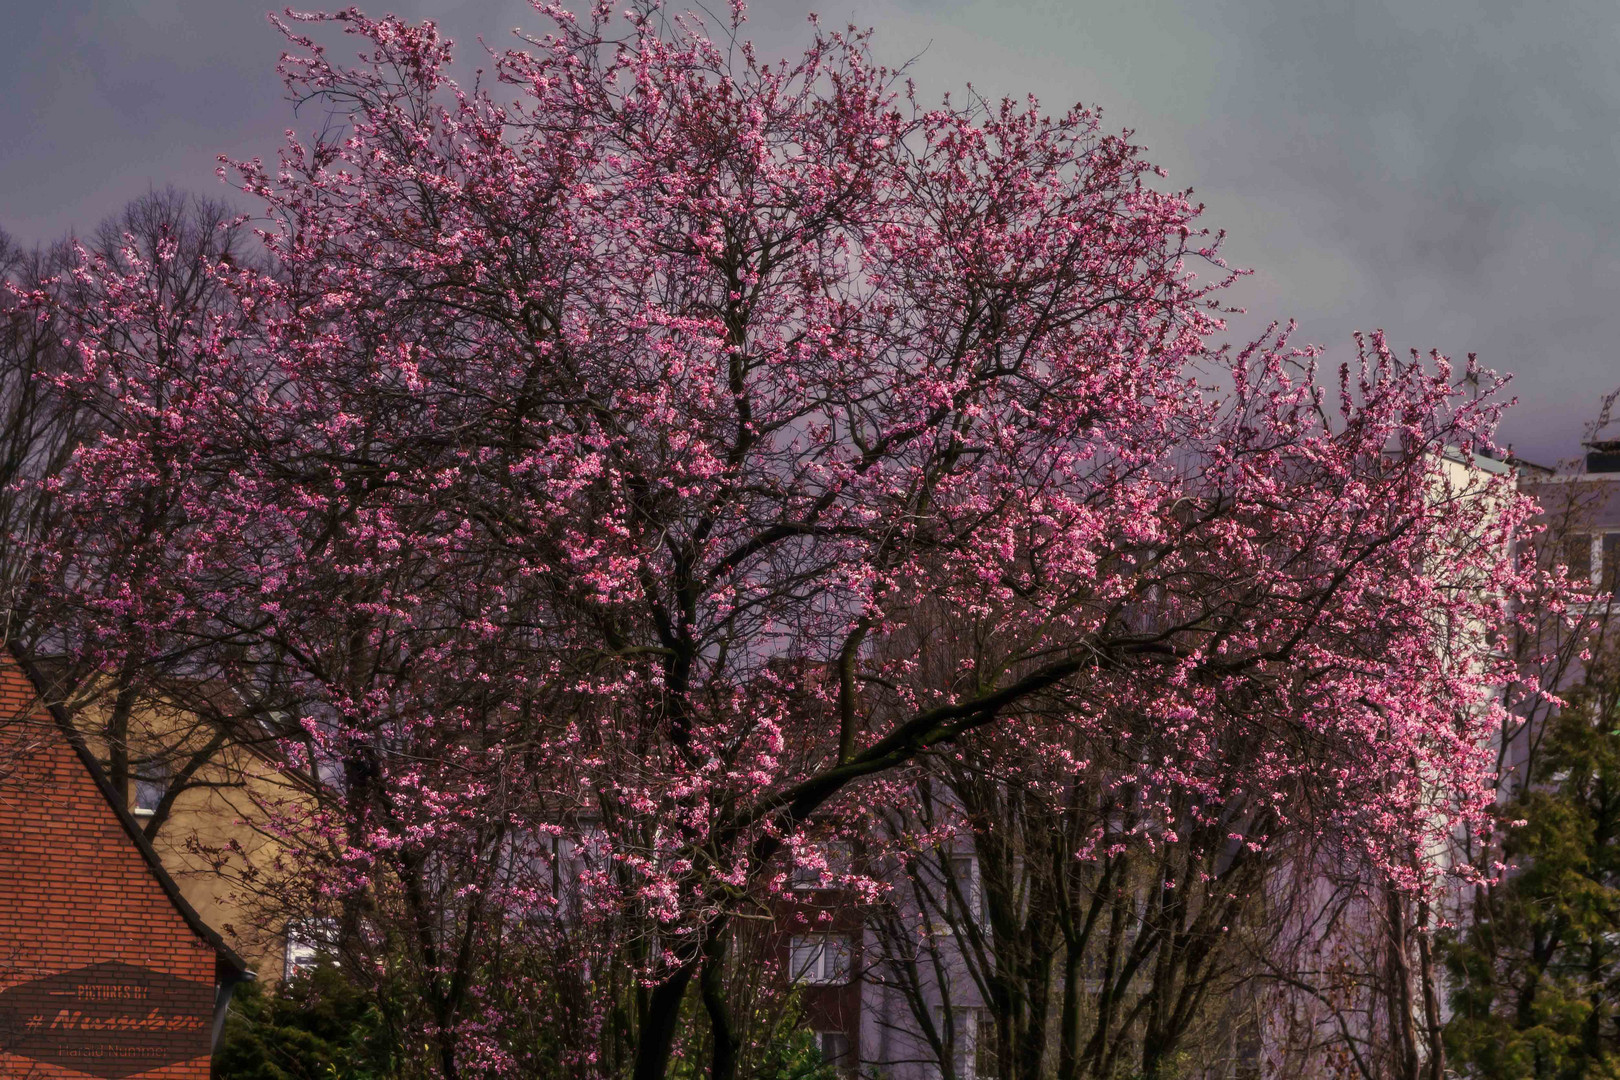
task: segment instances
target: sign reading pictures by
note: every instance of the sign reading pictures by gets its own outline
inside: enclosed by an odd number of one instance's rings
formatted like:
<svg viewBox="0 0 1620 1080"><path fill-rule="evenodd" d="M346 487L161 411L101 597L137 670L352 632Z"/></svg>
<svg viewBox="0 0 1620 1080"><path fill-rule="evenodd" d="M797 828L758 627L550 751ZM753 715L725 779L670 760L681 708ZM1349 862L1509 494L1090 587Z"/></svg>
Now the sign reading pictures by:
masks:
<svg viewBox="0 0 1620 1080"><path fill-rule="evenodd" d="M0 992L0 1051L111 1080L210 1054L213 987L141 967L115 962L105 962L23 983Z"/></svg>

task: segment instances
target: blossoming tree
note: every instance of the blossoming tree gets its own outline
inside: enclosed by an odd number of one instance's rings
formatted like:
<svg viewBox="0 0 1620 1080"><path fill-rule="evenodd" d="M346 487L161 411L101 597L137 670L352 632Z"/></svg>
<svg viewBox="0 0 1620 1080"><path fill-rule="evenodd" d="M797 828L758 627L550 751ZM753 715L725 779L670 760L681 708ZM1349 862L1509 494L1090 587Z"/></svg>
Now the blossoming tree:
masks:
<svg viewBox="0 0 1620 1080"><path fill-rule="evenodd" d="M571 13L537 3L552 32L493 57L494 77L470 88L449 81L450 46L431 27L358 14L294 17L282 68L295 100L318 100L332 120L317 138L289 137L278 166L236 163L275 269L213 268L233 302L149 341L150 266L86 259L97 297L71 390L113 418L58 483L73 517L51 564L83 647L110 664L157 651L254 689L289 724L287 746L330 796L318 815L285 823L294 853L360 943L387 917L416 977L432 1068L447 1077L520 1068L488 978L494 943L546 909L601 928L637 977L626 1007L590 1000L568 1067L657 1078L687 1045L681 1003L698 996L714 1076L732 1075L740 1048L720 975L739 910L781 885L817 819L908 796L902 767L989 728L1039 742L1039 714L1107 740L1111 716L1151 717L1162 754L1136 763L1152 787L1224 796L1223 752L1242 746L1242 798L1277 826L1336 838L1425 889L1427 839L1478 812L1487 663L1448 647L1459 627L1487 636L1515 572L1500 557L1522 510L1508 491L1487 500L1447 489L1436 456L1482 451L1501 406L1490 375L1470 369L1468 395L1445 360L1399 362L1377 339L1326 388L1309 355L1275 335L1236 353L1213 348L1228 274L1187 193L1165 192L1137 147L1082 109L1048 117L1031 102L923 105L858 35L820 32L798 60L772 64L653 11ZM940 665L908 623L923 608L972 621L975 646ZM525 858L568 865L577 905L506 872ZM317 39L335 24L364 46L358 64L337 64ZM592 845L608 854L589 874L557 853Z"/></svg>

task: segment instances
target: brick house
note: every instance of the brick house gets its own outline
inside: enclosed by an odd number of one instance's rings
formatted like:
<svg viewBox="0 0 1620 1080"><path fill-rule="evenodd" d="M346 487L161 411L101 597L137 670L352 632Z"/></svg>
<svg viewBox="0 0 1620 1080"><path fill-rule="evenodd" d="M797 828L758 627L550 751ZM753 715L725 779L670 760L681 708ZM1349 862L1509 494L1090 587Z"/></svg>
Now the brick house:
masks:
<svg viewBox="0 0 1620 1080"><path fill-rule="evenodd" d="M300 929L311 920L290 902L278 864L283 848L272 822L290 813L303 813L319 795L307 773L287 766L273 731L255 719L240 694L221 684L170 678L144 689L123 724L127 780L119 794L188 904L255 970L258 979L271 986L314 958L315 946ZM118 690L91 678L75 685L68 676L36 662L35 673L49 681L39 684L52 701L60 700L111 781L114 773L105 715Z"/></svg>
<svg viewBox="0 0 1620 1080"><path fill-rule="evenodd" d="M204 1080L210 1073L210 1058L233 986L251 975L244 963L186 902L118 793L113 791L65 714L44 704L34 681L10 649L0 649L0 1076L30 1080L91 1076L107 1078L140 1077Z"/></svg>
<svg viewBox="0 0 1620 1080"><path fill-rule="evenodd" d="M776 903L773 951L777 962L799 990L806 1025L813 1032L815 1043L824 1060L846 1075L858 1069L863 997L866 991L863 975L863 910L851 895L842 888L824 888L809 875L795 874L792 895Z"/></svg>

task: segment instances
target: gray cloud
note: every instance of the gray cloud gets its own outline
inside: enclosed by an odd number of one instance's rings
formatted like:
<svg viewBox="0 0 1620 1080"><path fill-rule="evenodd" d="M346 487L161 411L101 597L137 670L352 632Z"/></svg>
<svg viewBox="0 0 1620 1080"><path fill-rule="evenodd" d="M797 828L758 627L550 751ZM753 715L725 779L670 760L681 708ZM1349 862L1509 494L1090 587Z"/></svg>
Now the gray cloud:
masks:
<svg viewBox="0 0 1620 1080"><path fill-rule="evenodd" d="M908 0L816 2L825 23L875 25L878 54L892 63L915 57L914 74L930 96L970 81L987 95L1035 93L1054 110L1079 100L1102 106L1109 125L1133 128L1154 158L1209 205L1209 223L1229 230L1228 257L1255 270L1236 297L1253 313L1233 327L1244 334L1271 317L1299 319L1302 338L1328 346L1331 360L1346 354L1351 329L1385 327L1398 345L1478 353L1489 366L1516 372L1520 404L1504 433L1524 455L1547 460L1571 454L1599 395L1620 378L1613 344L1620 326L1620 227L1613 195L1620 173L1620 8L1594 0L1549 0L1536 4L1463 0ZM0 89L9 105L0 118L0 224L23 240L47 240L74 226L86 228L139 192L168 183L215 193L214 155L271 155L290 116L272 68L281 42L266 24L261 0L68 0L50 5L1 0ZM467 48L479 34L500 46L513 26L538 24L521 0L394 3L408 17L432 16ZM809 3L767 0L751 5L751 33L768 52L802 43Z"/></svg>

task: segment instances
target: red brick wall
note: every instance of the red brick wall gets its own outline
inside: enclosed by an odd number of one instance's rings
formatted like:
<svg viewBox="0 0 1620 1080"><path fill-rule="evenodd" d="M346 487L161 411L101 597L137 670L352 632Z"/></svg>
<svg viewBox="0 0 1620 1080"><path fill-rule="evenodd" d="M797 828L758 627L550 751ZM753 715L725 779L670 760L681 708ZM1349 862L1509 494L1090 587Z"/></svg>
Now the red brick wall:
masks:
<svg viewBox="0 0 1620 1080"><path fill-rule="evenodd" d="M806 1026L816 1032L841 1031L849 1041L852 1053L858 1053L860 1030L864 956L862 950L862 912L855 898L842 889L814 889L793 893L777 901L775 952L782 971L790 973L791 942L794 936L802 934L827 934L845 938L850 947L851 979L845 984L823 985L806 984L799 988Z"/></svg>
<svg viewBox="0 0 1620 1080"><path fill-rule="evenodd" d="M151 971L156 982L172 987L163 977L183 979L181 997L189 1014L200 1012L205 1025L211 1022L216 953L183 920L80 758L37 701L32 685L10 656L0 648L0 992L48 976L114 960ZM0 1078L84 1078L86 1072L0 1052ZM128 1075L204 1080L210 1064L205 1053L186 1061ZM197 1047L195 1030L180 1045Z"/></svg>

